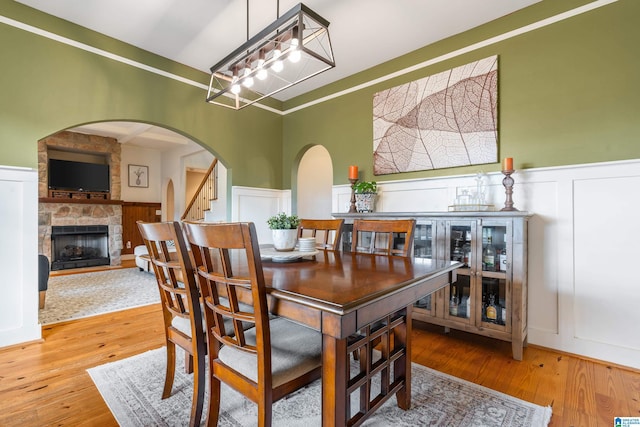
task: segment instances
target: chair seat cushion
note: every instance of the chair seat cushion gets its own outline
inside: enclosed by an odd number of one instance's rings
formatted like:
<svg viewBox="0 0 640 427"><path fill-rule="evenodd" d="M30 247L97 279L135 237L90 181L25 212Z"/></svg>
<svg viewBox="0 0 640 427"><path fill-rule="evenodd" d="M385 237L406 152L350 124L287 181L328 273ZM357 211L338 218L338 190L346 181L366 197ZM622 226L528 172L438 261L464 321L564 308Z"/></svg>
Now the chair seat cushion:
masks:
<svg viewBox="0 0 640 427"><path fill-rule="evenodd" d="M171 323L172 326L187 336L191 337L191 330L190 319L176 316L177 317L174 317ZM203 326L204 324L204 317L202 320Z"/></svg>
<svg viewBox="0 0 640 427"><path fill-rule="evenodd" d="M321 365L322 337L319 332L282 318L270 319L271 350L272 360L272 387L277 387L282 384L313 370ZM257 381L257 356L238 349L227 344L220 349L218 357L224 364L241 373L255 382ZM248 343L255 345L255 327L246 333L245 337Z"/></svg>

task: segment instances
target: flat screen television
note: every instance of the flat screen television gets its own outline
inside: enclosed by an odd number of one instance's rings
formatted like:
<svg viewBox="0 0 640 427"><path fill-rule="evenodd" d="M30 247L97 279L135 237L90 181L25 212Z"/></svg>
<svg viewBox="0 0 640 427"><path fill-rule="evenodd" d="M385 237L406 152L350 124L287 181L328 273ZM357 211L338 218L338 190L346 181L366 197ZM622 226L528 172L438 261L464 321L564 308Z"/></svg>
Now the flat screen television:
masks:
<svg viewBox="0 0 640 427"><path fill-rule="evenodd" d="M96 192L110 192L110 180L109 165L54 159L49 159L48 172L48 183L49 189L58 190Z"/></svg>

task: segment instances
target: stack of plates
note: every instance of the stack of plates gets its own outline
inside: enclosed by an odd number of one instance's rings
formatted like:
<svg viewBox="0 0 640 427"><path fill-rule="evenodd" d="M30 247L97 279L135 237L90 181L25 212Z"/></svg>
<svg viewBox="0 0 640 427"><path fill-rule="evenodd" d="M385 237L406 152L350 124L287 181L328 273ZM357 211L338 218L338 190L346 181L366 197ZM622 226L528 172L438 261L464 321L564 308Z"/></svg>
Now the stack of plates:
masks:
<svg viewBox="0 0 640 427"><path fill-rule="evenodd" d="M308 252L315 251L315 245L316 243L315 238L311 237L309 238L300 238L298 239L299 251L304 252Z"/></svg>

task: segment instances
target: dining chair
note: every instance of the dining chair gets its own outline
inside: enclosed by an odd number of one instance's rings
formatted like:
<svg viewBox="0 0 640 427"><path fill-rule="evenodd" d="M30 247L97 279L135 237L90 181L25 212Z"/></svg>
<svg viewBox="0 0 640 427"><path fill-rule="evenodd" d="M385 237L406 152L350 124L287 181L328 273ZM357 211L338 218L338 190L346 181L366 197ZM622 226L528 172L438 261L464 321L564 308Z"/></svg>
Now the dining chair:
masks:
<svg viewBox="0 0 640 427"><path fill-rule="evenodd" d="M149 223L138 221L137 224L144 242L148 250L149 259L155 275L160 293L165 334L167 358L165 378L162 399L168 398L171 394L174 380L176 360L176 344L185 351L185 370L189 373L193 372L193 387L190 426L199 426L202 418L206 377L206 336L204 332L202 307L200 303L199 292L191 260L180 224L176 222Z"/></svg>
<svg viewBox="0 0 640 427"><path fill-rule="evenodd" d="M414 240L415 223L415 219L391 220L377 220L355 219L353 225L351 251L357 253L366 253L390 255L408 257L412 256L412 252Z"/></svg>
<svg viewBox="0 0 640 427"><path fill-rule="evenodd" d="M298 230L298 238L308 237L312 237L316 238L316 248L326 250L339 250L342 235L344 220L342 219L301 219L301 220Z"/></svg>
<svg viewBox="0 0 640 427"><path fill-rule="evenodd" d="M269 317L266 288L255 227L253 223L227 223L223 224L184 222L183 227L192 252L197 277L204 304L208 350L210 399L206 425L217 425L220 408L221 381L233 388L258 405L258 426L271 426L272 403L321 377L321 356L322 338L319 332L280 317ZM252 305L252 312L244 310L240 302ZM247 324L255 326L247 329Z"/></svg>
<svg viewBox="0 0 640 427"><path fill-rule="evenodd" d="M356 253L362 253L397 256L407 258L413 257L412 251L414 242L415 219L395 220L377 220L355 219L353 224L351 252ZM362 364L371 363L373 356L372 352L374 348L382 343L384 353L388 353L395 344L389 340L394 336L394 329L399 327L407 328L410 334L410 307L397 312L393 315L372 324L355 336L350 337L351 345L354 349L352 353L355 360L360 359ZM388 337L384 341L383 337Z"/></svg>

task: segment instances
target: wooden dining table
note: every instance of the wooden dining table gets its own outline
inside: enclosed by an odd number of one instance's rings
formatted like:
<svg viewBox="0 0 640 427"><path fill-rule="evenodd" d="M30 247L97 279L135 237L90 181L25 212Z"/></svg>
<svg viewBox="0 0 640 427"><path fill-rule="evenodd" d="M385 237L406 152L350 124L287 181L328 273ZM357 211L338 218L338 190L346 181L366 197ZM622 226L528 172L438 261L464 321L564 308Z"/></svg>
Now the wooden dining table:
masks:
<svg viewBox="0 0 640 427"><path fill-rule="evenodd" d="M322 425L327 426L359 425L387 400L395 394L399 408L408 409L411 403L411 308L414 302L456 281L455 269L461 266L458 262L441 262L392 256L320 251L317 255L302 258L293 262L274 262L268 259L263 260L263 269L268 290L270 311L303 324L322 332ZM351 354L359 355L356 372L351 369ZM372 386L375 376L380 385Z"/></svg>

